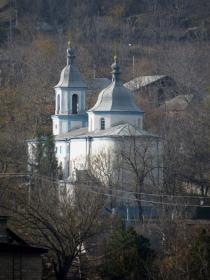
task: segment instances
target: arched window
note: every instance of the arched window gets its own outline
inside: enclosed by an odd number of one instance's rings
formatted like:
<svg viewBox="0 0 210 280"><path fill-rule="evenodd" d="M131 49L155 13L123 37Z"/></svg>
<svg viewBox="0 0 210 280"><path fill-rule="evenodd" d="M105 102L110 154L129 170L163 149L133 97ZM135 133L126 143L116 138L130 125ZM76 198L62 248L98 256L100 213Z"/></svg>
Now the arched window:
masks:
<svg viewBox="0 0 210 280"><path fill-rule="evenodd" d="M78 95L77 94L73 94L72 99L72 114L78 114Z"/></svg>
<svg viewBox="0 0 210 280"><path fill-rule="evenodd" d="M100 129L103 130L105 129L105 120L106 119L102 118L100 120Z"/></svg>
<svg viewBox="0 0 210 280"><path fill-rule="evenodd" d="M60 94L58 94L57 97L57 114L61 113L60 112Z"/></svg>

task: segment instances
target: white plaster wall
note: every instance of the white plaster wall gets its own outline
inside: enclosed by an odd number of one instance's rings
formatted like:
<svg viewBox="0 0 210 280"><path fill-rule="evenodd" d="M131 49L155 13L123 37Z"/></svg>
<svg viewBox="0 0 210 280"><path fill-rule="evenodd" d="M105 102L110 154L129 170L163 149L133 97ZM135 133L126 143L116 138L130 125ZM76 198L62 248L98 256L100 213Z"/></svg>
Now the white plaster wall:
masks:
<svg viewBox="0 0 210 280"><path fill-rule="evenodd" d="M111 128L111 118L110 114L106 114L100 113L100 115L98 114L94 114L93 112L89 112L88 114L89 120L92 120L92 128L91 125L91 121L87 121L89 122L89 131L100 130L101 118L104 118L105 120L105 129L109 128L110 126Z"/></svg>
<svg viewBox="0 0 210 280"><path fill-rule="evenodd" d="M107 139L99 138L94 138L92 142L91 150L91 154L94 155L96 155L102 153L107 153L112 152L115 147L115 141L111 138L105 138Z"/></svg>
<svg viewBox="0 0 210 280"><path fill-rule="evenodd" d="M94 116L93 112L88 112L88 130L89 132L93 131L93 123L94 119L93 121Z"/></svg>
<svg viewBox="0 0 210 280"><path fill-rule="evenodd" d="M58 121L57 119L53 118L53 135L58 135L59 134L59 130Z"/></svg>
<svg viewBox="0 0 210 280"><path fill-rule="evenodd" d="M63 173L65 178L67 178L69 175L68 165L69 157L69 143L64 141L57 141L59 140L55 141L56 156L58 163L58 165L62 165Z"/></svg>
<svg viewBox="0 0 210 280"><path fill-rule="evenodd" d="M60 114L68 114L68 91L63 89L62 88L61 101L61 107Z"/></svg>
<svg viewBox="0 0 210 280"><path fill-rule="evenodd" d="M83 113L86 111L86 92L87 91L83 90L81 92L81 110L80 108L82 114Z"/></svg>
<svg viewBox="0 0 210 280"><path fill-rule="evenodd" d="M55 114L59 113L58 112L58 108L57 99L58 93L60 96L60 113L58 114L65 114L63 115L71 114L72 112L72 98L73 94L77 94L78 96L78 113L84 113L85 111L85 90L71 90L67 88L68 89L55 88Z"/></svg>
<svg viewBox="0 0 210 280"><path fill-rule="evenodd" d="M82 121L76 121L72 120L71 123L71 130L74 129L83 127L82 126Z"/></svg>
<svg viewBox="0 0 210 280"><path fill-rule="evenodd" d="M105 129L109 128L115 125L119 124L123 122L129 123L133 125L142 129L143 123L143 115L125 114L106 114L104 113L96 114L93 112L88 112L88 129L89 131L100 130L101 118L104 118L105 120Z"/></svg>
<svg viewBox="0 0 210 280"><path fill-rule="evenodd" d="M142 115L138 115L130 114L132 115L126 114L127 115L123 114L112 114L111 117L111 126L118 124L121 122L125 122L133 125L137 127L142 128L142 121L143 117ZM140 127L139 125L140 123Z"/></svg>
<svg viewBox="0 0 210 280"><path fill-rule="evenodd" d="M59 129L58 127L59 134L65 133L68 132L68 120L59 119L58 125Z"/></svg>
<svg viewBox="0 0 210 280"><path fill-rule="evenodd" d="M115 144L113 140L110 138L105 139L97 138L91 139L85 138L87 139L72 139L70 142L70 160L69 158L70 166L70 177L75 178L76 169L80 170L84 170L88 168L88 163L91 156L96 156L99 154L103 154L111 152L114 148Z"/></svg>
<svg viewBox="0 0 210 280"><path fill-rule="evenodd" d="M56 103L55 110L55 114L68 114L68 91L67 89L55 88L55 99ZM59 93L60 97L60 112L58 112L58 108L57 99L58 101L57 97Z"/></svg>
<svg viewBox="0 0 210 280"><path fill-rule="evenodd" d="M152 186L153 185L159 186L162 181L162 147L161 143L158 138L149 139L140 137L134 139L132 136L130 139L126 138L121 141L117 142L115 147L116 151L119 151L119 154L130 155L131 159L133 158L132 151L133 153L135 147L136 152L135 154L138 161L136 165L140 173L144 164L147 171L150 171L146 177L144 183ZM123 172L123 176L122 181L129 186L134 183L134 171L130 165L124 162L122 155L122 163L121 161Z"/></svg>
<svg viewBox="0 0 210 280"><path fill-rule="evenodd" d="M53 118L53 135L57 135L68 132L68 120L56 118Z"/></svg>
<svg viewBox="0 0 210 280"><path fill-rule="evenodd" d="M58 111L59 104L61 109L61 98L62 92L60 88L55 88L55 114L56 114L60 113ZM60 95L60 104L57 103L58 99L58 97L57 99L58 95Z"/></svg>
<svg viewBox="0 0 210 280"><path fill-rule="evenodd" d="M70 147L70 175L71 179L76 179L76 170L84 170L88 169L88 163L92 164L92 159L99 159L99 163L97 167L98 169L100 164L103 165L103 169L111 167L111 172L113 171L114 178L123 184L131 185L134 181L130 177L135 175L130 166L130 170L123 162L123 158L119 161L119 156L124 147L124 153L129 153L129 149L133 144L132 139L122 142L117 138L94 138L89 141L85 139L79 139L71 140ZM146 183L151 185L154 181L157 186L162 182L161 159L161 145L157 139L155 138L148 143L144 138L139 138L135 141L135 145L137 145L138 155L141 155L140 150L144 151L145 146L149 145L148 155L151 157L151 166L153 166L152 173L145 180ZM115 169L112 170L112 164L115 164ZM112 160L106 165L108 159ZM101 169L101 174L106 171ZM141 165L141 159L139 159L140 163ZM97 174L94 175L98 178ZM116 170L116 164L118 165ZM97 156L101 155L101 157ZM159 169L157 168L159 165Z"/></svg>
<svg viewBox="0 0 210 280"><path fill-rule="evenodd" d="M28 158L28 171L31 171L31 167L32 169L31 165L34 164L36 159L35 158L36 144L32 142L28 142L27 144Z"/></svg>
<svg viewBox="0 0 210 280"><path fill-rule="evenodd" d="M69 168L70 176L75 178L75 175L76 169L81 170L85 170L87 167L87 158L89 146L90 145L88 141L85 139L71 139L70 144L70 153L69 164L70 162Z"/></svg>

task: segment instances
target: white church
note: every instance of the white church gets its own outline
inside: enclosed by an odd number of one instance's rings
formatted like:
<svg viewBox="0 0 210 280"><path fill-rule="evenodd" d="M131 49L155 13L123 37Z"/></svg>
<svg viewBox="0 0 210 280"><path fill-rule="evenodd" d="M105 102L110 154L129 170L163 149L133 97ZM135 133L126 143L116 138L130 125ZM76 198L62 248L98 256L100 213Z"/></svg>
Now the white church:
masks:
<svg viewBox="0 0 210 280"><path fill-rule="evenodd" d="M143 130L143 122L144 112L136 105L131 91L124 87L120 77L120 69L118 61L115 56L114 62L111 66L112 70L112 80L110 84L99 93L97 103L91 108L86 111L86 96L87 86L83 81L75 62L75 52L70 45L67 51L67 64L61 73L59 82L55 87L55 113L52 117L53 127L53 132L55 139L56 155L58 162L62 166L63 170L64 179L75 180L77 171L83 171L87 170L91 158L99 154L104 155L110 152L113 156L116 151L123 146L130 147L129 141L135 139L138 143L138 149L141 149L141 144L149 139L153 156L153 162L155 166L155 177L159 180L159 174L160 142L159 137ZM30 156L34 144L34 140L28 142L29 154Z"/></svg>

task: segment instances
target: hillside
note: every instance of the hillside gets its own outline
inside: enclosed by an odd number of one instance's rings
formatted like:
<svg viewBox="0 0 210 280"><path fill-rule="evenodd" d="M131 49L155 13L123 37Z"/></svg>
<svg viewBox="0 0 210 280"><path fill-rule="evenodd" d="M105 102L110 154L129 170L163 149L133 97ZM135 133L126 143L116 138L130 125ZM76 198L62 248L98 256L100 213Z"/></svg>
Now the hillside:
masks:
<svg viewBox="0 0 210 280"><path fill-rule="evenodd" d="M27 0L0 0L0 19L1 41L5 40L7 36L11 36L11 29L16 34L26 33L26 30L33 32L41 31L54 33L68 31L76 28L81 29L84 24L88 24L90 31L85 33L85 40L91 41L92 36L96 28L92 23L97 17L105 32L104 37L120 37L123 27L127 40L171 40L210 39L210 3L206 0L191 0L175 1L157 0L153 1L137 0L125 0L105 1L93 0L89 1L75 0L64 0L60 1L56 0L46 0L32 1L29 6ZM111 27L111 21L115 21L115 28Z"/></svg>
<svg viewBox="0 0 210 280"><path fill-rule="evenodd" d="M209 1L187 0L167 1L160 0L148 1L144 0L102 1L90 0L92 1L42 0L32 1L29 6L27 0L0 0L0 64L1 76L0 99L0 126L2 134L2 154L8 153L8 165L12 165L12 169L19 169L20 165L17 161L21 160L21 164L25 165L25 157L22 161L22 149L25 139L33 137L39 125L46 131L51 131L51 120L50 116L54 111L54 95L53 86L57 84L61 69L65 66L67 41L71 39L73 46L76 50L76 61L83 78L87 82L95 76L111 79L110 68L114 54L117 53L120 62L122 80L126 82L141 75L167 75L176 81L180 93L184 95L191 94L200 96L209 93L210 85L209 79L210 73L209 62L210 58L209 41L210 5ZM145 127L152 131L160 133L160 129L154 108L148 107L139 95L135 95L137 102L145 111ZM95 103L98 90L87 96L87 109ZM9 137L14 130L13 137Z"/></svg>

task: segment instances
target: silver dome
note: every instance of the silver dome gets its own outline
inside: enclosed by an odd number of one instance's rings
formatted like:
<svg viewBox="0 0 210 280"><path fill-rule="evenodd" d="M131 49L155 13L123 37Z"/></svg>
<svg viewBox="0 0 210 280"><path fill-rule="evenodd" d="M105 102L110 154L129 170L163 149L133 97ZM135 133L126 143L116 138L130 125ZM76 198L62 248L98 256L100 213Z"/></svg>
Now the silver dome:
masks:
<svg viewBox="0 0 210 280"><path fill-rule="evenodd" d="M125 112L143 113L143 111L135 104L131 91L124 87L123 84L120 79L120 68L117 59L115 56L115 60L111 67L112 67L112 82L110 85L100 92L98 99L94 107L92 107L89 111L89 112L94 111L110 111L115 112L113 111L120 112L118 111Z"/></svg>
<svg viewBox="0 0 210 280"><path fill-rule="evenodd" d="M67 64L63 70L62 70L59 83L54 87L62 87L75 88L79 88L83 87L86 88L86 86L84 82L82 81L80 73L78 69L74 64L75 56L74 51L69 44L69 48L67 50Z"/></svg>

